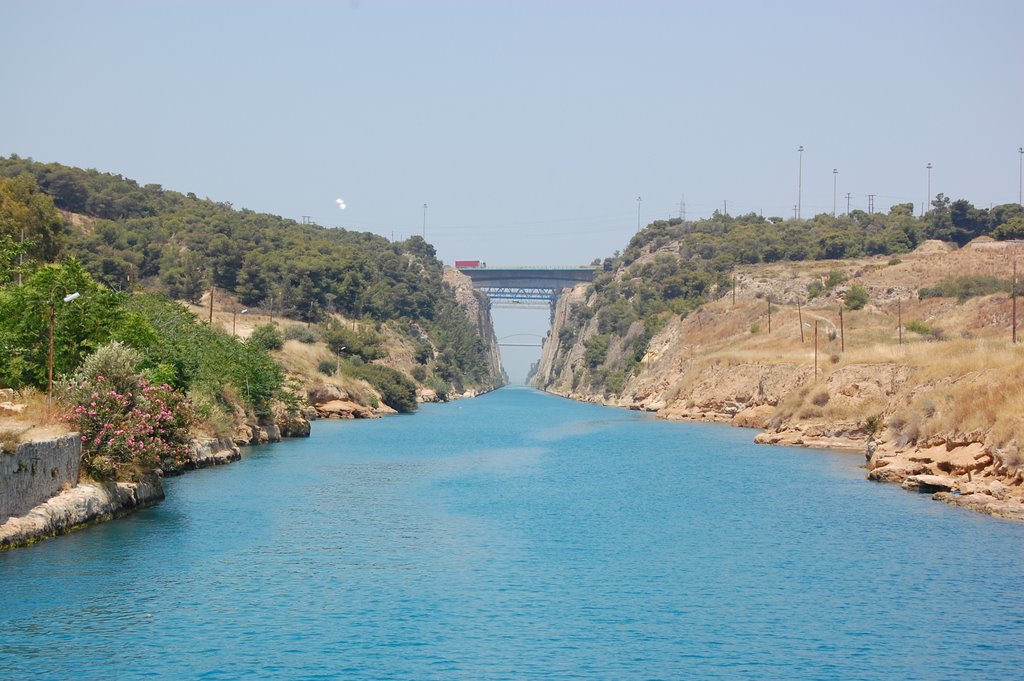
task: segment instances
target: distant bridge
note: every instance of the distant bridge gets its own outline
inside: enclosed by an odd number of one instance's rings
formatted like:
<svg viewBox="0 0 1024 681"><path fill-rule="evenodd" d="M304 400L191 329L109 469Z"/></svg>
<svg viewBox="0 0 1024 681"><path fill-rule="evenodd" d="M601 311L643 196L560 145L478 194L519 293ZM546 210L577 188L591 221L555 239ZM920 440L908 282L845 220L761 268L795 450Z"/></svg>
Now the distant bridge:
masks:
<svg viewBox="0 0 1024 681"><path fill-rule="evenodd" d="M475 286L486 293L492 300L507 301L514 303L542 302L547 303L554 301L563 289L571 288L578 284L592 281L596 270L594 266L522 266L488 267L484 265L460 266L457 262L457 269L471 278Z"/></svg>

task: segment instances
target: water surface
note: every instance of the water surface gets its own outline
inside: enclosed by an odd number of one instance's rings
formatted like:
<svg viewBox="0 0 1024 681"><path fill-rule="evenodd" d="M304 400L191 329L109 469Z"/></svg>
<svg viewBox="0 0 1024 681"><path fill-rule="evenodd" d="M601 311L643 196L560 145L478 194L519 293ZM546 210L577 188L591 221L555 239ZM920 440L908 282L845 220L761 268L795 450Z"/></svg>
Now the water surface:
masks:
<svg viewBox="0 0 1024 681"><path fill-rule="evenodd" d="M314 423L312 438L253 449L240 463L167 480L167 501L132 516L0 555L0 678L678 679L683 678L1018 678L1024 662L1024 526L969 513L890 486L864 482L860 455L752 445L752 431L710 425L666 423L641 414L575 403L524 389L509 388L474 400L424 407L419 414L372 421Z"/></svg>

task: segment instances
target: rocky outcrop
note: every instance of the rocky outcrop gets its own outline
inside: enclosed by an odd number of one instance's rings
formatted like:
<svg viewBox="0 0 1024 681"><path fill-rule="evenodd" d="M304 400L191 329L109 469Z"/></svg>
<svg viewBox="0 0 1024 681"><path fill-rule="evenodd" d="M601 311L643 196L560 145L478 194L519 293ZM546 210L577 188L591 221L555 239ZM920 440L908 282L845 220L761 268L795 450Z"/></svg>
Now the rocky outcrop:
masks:
<svg viewBox="0 0 1024 681"><path fill-rule="evenodd" d="M165 465L162 472L166 475L179 475L185 471L201 469L217 465L221 465L237 461L241 458L240 451L231 438L208 438L206 439L195 439L191 441L184 461L174 464Z"/></svg>
<svg viewBox="0 0 1024 681"><path fill-rule="evenodd" d="M0 526L0 550L32 543L44 538L66 533L82 526L111 519L125 514L137 508L155 504L165 497L159 477L153 477L141 482L123 483L85 483L63 492L32 509L24 515L10 518Z"/></svg>
<svg viewBox="0 0 1024 681"><path fill-rule="evenodd" d="M443 282L453 290L457 301L484 344L487 352L488 366L488 373L492 378L492 385L482 387L482 393L496 388L503 384L503 372L498 341L495 335L490 310L490 300L485 294L474 287L471 279L456 269L445 267L443 274Z"/></svg>
<svg viewBox="0 0 1024 681"><path fill-rule="evenodd" d="M314 405L319 418L332 419L379 418L380 416L373 408L357 403L351 400L345 400L337 399L321 404Z"/></svg>

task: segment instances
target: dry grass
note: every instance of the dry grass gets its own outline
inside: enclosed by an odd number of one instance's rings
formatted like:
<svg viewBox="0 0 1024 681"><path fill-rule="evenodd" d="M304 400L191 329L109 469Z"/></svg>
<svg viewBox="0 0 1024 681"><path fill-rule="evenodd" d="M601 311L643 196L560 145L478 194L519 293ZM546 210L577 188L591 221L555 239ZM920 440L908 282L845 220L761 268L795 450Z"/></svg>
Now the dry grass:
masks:
<svg viewBox="0 0 1024 681"><path fill-rule="evenodd" d="M12 451L20 442L53 438L66 434L71 431L63 420L63 413L58 402L55 401L52 409L48 408L46 394L35 389L26 389L16 393L14 403L27 405L24 413L17 416L0 416L0 438L4 443L4 451Z"/></svg>

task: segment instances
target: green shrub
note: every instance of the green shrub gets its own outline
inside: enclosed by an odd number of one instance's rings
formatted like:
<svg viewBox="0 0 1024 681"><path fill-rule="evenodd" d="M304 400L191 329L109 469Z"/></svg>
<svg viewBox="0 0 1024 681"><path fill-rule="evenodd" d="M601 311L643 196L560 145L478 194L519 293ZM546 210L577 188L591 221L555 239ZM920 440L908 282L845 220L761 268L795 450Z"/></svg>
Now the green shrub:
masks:
<svg viewBox="0 0 1024 681"><path fill-rule="evenodd" d="M426 378L426 368L421 365L417 365L412 368L411 373L412 377L417 381L422 383Z"/></svg>
<svg viewBox="0 0 1024 681"><path fill-rule="evenodd" d="M321 329L321 336L323 340L334 353L357 356L366 361L383 358L386 354L381 346L382 342L381 336L375 332L370 330L355 331L345 327L339 321L332 319Z"/></svg>
<svg viewBox="0 0 1024 681"><path fill-rule="evenodd" d="M97 480L131 480L150 473L161 465L182 463L186 457L194 415L187 398L166 384L159 386L150 385L142 375L131 372L132 363L138 360L139 354L116 343L100 348L94 361L86 361L64 389L65 399L72 408L67 418L72 427L80 433L82 444L82 463L85 473ZM111 371L110 379L103 375L102 371Z"/></svg>
<svg viewBox="0 0 1024 681"><path fill-rule="evenodd" d="M899 258L895 257L889 260L887 264L890 266L894 266L899 264L903 261Z"/></svg>
<svg viewBox="0 0 1024 681"><path fill-rule="evenodd" d="M275 325L271 324L264 324L254 328L249 338L249 343L254 344L263 349L269 351L282 349L284 344L284 339L281 333Z"/></svg>
<svg viewBox="0 0 1024 681"><path fill-rule="evenodd" d="M844 296L844 303L846 308L850 310L859 310L863 308L869 300L869 295L864 287L858 284L853 284Z"/></svg>
<svg viewBox="0 0 1024 681"><path fill-rule="evenodd" d="M319 340L319 336L315 329L296 324L288 325L284 330L284 336L285 340L296 340L300 342L310 344L315 343Z"/></svg>
<svg viewBox="0 0 1024 681"><path fill-rule="evenodd" d="M404 375L392 368L380 365L368 364L361 366L356 366L349 364L342 367L343 371L348 375L365 380L381 393L381 397L386 404L399 412L406 413L415 411L417 407L415 385Z"/></svg>
<svg viewBox="0 0 1024 681"><path fill-rule="evenodd" d="M840 284L844 283L847 279L846 275L841 272L836 270L831 270L828 274L824 285L826 289L831 289Z"/></svg>
<svg viewBox="0 0 1024 681"><path fill-rule="evenodd" d="M919 290L919 300L936 297L955 297L960 304L970 298L989 295L1001 292L1010 292L1012 282L985 275L969 275L955 278L947 278L932 287L924 287Z"/></svg>
<svg viewBox="0 0 1024 681"><path fill-rule="evenodd" d="M318 364L318 371L325 375L333 375L338 372L339 364L337 360L321 360Z"/></svg>
<svg viewBox="0 0 1024 681"><path fill-rule="evenodd" d="M821 281L816 279L808 284L807 291L808 289L808 298L813 299L821 295L825 291L825 287Z"/></svg>
<svg viewBox="0 0 1024 681"><path fill-rule="evenodd" d="M610 336L603 334L589 338L585 343L586 349L586 361L591 368L597 367L605 361L609 346Z"/></svg>
<svg viewBox="0 0 1024 681"><path fill-rule="evenodd" d="M915 333L922 335L929 335L933 329L919 320L912 320L905 325L906 330Z"/></svg>
<svg viewBox="0 0 1024 681"><path fill-rule="evenodd" d="M439 377L430 377L425 383L426 387L434 390L440 400L447 401L451 393L451 385Z"/></svg>
<svg viewBox="0 0 1024 681"><path fill-rule="evenodd" d="M760 325L756 323L750 324L749 331L751 334L755 334L760 333L761 329Z"/></svg>

